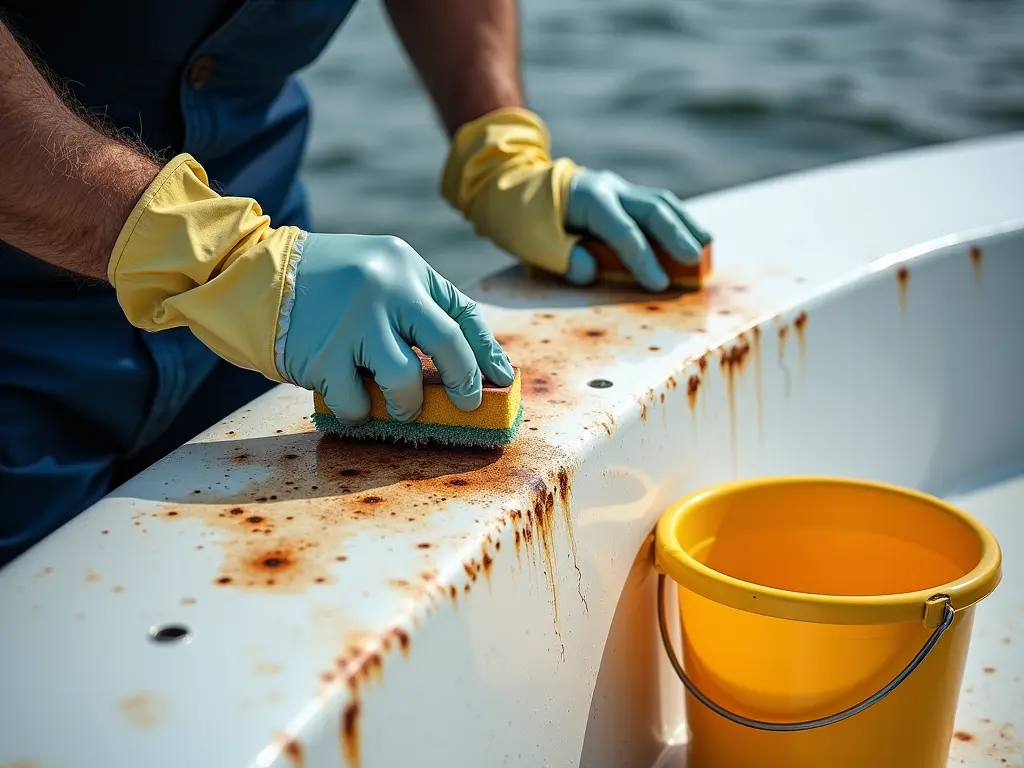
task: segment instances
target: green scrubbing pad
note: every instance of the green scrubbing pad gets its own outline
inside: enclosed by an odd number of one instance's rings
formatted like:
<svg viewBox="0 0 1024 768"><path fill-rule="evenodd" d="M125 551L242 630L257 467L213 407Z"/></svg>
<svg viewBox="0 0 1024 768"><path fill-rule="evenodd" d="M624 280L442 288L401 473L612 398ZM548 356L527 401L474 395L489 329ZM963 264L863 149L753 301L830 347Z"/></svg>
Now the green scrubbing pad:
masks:
<svg viewBox="0 0 1024 768"><path fill-rule="evenodd" d="M363 382L370 396L371 406L370 420L360 426L342 425L327 406L321 394L315 391L313 422L317 429L351 439L381 439L410 442L416 444L434 442L453 446L494 448L508 445L516 437L523 418L520 371L514 368L514 382L507 387L497 387L485 382L481 406L474 411L467 412L457 409L448 398L439 374L432 361L417 350L423 370L423 411L414 422L404 423L393 420L387 412L384 395L368 373L364 375Z"/></svg>

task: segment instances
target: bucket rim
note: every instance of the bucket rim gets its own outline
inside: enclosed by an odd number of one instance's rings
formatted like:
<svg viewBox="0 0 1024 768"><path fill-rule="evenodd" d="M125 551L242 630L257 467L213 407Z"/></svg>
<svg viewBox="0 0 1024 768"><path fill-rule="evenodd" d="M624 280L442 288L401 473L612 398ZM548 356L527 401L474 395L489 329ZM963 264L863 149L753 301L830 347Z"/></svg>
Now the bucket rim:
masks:
<svg viewBox="0 0 1024 768"><path fill-rule="evenodd" d="M715 602L747 612L776 618L825 624L854 625L895 624L925 620L927 602L938 594L947 596L954 611L962 611L990 595L1001 581L1001 550L993 534L977 519L942 499L914 489L877 481L830 476L795 475L790 476L753 478L714 484L680 498L663 513L656 527L654 547L655 568L668 576L679 585ZM974 568L955 580L926 590L878 595L834 595L800 592L761 585L731 576L703 565L681 547L675 537L677 521L698 503L756 487L809 484L841 486L877 490L914 498L959 519L973 531L981 544L981 554Z"/></svg>

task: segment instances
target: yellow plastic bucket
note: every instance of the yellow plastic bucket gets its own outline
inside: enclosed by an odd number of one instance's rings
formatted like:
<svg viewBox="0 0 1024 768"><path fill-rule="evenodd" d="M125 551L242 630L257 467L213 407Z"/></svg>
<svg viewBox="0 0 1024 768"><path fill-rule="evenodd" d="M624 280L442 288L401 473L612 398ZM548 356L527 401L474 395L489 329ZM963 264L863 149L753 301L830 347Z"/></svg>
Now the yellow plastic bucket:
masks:
<svg viewBox="0 0 1024 768"><path fill-rule="evenodd" d="M685 684L690 743L689 768L945 768L976 603L994 591L1001 577L1001 554L994 536L977 520L939 499L899 487L851 479L798 477L748 480L714 486L679 501L663 515L657 527L655 549L662 634L676 669ZM665 623L663 596L666 575L677 583L682 623L682 665L675 657Z"/></svg>

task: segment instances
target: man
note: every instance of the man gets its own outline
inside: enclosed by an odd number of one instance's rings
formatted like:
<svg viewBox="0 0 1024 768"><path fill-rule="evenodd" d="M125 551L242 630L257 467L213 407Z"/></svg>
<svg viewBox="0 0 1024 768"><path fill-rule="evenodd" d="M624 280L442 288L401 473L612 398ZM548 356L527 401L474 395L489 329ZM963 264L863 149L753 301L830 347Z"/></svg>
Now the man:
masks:
<svg viewBox="0 0 1024 768"><path fill-rule="evenodd" d="M434 357L453 403L466 410L480 404L482 376L502 386L510 381L510 364L472 303L398 238L309 232L308 208L297 174L308 130L308 100L293 73L313 61L348 14L355 0L179 0L175 3L8 0L0 31L0 564L43 537L137 471L279 381L321 391L340 420L359 424L370 407L357 368L372 370L396 420L416 419L422 404L419 366L411 345ZM667 286L644 232L682 261L696 261L707 235L688 222L672 193L633 186L611 173L586 170L549 155L549 136L540 118L525 108L520 84L516 0L387 0L388 13L453 142L440 182L444 196L484 235L520 259L584 285L595 278L595 263L571 233L587 231L611 244L646 289L661 290Z"/></svg>

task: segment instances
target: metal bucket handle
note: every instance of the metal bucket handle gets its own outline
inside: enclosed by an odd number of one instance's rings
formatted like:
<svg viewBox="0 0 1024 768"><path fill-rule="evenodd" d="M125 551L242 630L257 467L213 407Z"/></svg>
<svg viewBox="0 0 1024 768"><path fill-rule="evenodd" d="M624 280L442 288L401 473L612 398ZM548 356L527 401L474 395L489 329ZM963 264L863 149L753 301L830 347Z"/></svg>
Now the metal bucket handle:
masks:
<svg viewBox="0 0 1024 768"><path fill-rule="evenodd" d="M945 631L952 625L955 615L947 595L936 595L930 599L943 601L942 621L935 628L921 649L901 672L882 689L860 702L836 714L812 720L783 723L755 720L734 713L711 700L690 680L677 657L668 630L664 611L665 574L659 573L657 590L659 626L662 639L671 664L687 691L703 705L720 716L736 724L758 730L778 732L796 732L810 730L838 723L864 711L890 694L918 668L938 642Z"/></svg>

